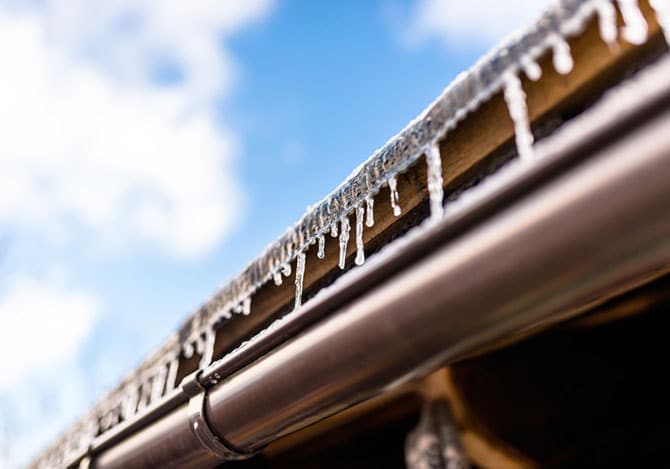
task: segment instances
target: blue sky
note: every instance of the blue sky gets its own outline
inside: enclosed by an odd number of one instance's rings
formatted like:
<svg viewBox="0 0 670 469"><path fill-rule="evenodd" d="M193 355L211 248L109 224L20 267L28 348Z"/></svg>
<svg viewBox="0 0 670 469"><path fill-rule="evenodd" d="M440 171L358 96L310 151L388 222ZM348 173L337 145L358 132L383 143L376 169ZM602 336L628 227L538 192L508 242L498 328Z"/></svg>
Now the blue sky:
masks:
<svg viewBox="0 0 670 469"><path fill-rule="evenodd" d="M190 313L302 214L306 206L322 198L359 164L433 100L448 83L504 35L533 18L545 2L478 0L394 0L333 2L250 0L244 2L112 1L101 3L89 0L0 1L0 55L3 65L0 95L0 301L0 464L17 465L52 439L164 339Z"/></svg>

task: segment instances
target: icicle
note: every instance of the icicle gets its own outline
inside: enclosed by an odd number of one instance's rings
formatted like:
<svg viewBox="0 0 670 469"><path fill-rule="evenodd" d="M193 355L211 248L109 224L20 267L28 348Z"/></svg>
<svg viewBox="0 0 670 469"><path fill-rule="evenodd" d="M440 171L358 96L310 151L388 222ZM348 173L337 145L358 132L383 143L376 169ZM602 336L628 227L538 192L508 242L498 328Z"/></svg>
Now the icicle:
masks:
<svg viewBox="0 0 670 469"><path fill-rule="evenodd" d="M317 256L320 260L325 258L325 237L323 234L319 234L317 239L318 241L318 245Z"/></svg>
<svg viewBox="0 0 670 469"><path fill-rule="evenodd" d="M365 210L362 204L359 204L356 208L356 250L355 265L362 265L365 260L363 237L363 226L365 214Z"/></svg>
<svg viewBox="0 0 670 469"><path fill-rule="evenodd" d="M294 309L298 309L302 303L302 296L306 257L304 252L300 251L297 255L295 282L296 289L295 298Z"/></svg>
<svg viewBox="0 0 670 469"><path fill-rule="evenodd" d="M542 70L538 63L529 57L526 57L521 60L521 66L524 72L529 79L533 81L537 81L541 78L542 74Z"/></svg>
<svg viewBox="0 0 670 469"><path fill-rule="evenodd" d="M638 0L618 0L619 7L624 21L624 26L622 29L622 36L630 43L636 45L642 44L646 41L648 33L648 27L645 19L639 7Z"/></svg>
<svg viewBox="0 0 670 469"><path fill-rule="evenodd" d="M366 204L366 226L369 227L373 227L374 225L374 199L372 196L368 196L365 198Z"/></svg>
<svg viewBox="0 0 670 469"><path fill-rule="evenodd" d="M511 117L514 125L515 136L518 154L521 159L527 159L532 157L534 152L532 146L534 139L530 127L526 102L526 96L522 88L520 79L512 72L507 72L504 76L504 97Z"/></svg>
<svg viewBox="0 0 670 469"><path fill-rule="evenodd" d="M331 233L330 231L331 237L336 238L338 237L338 231L337 222L336 220L332 222L331 227Z"/></svg>
<svg viewBox="0 0 670 469"><path fill-rule="evenodd" d="M427 186L429 194L430 208L431 219L438 219L442 217L443 213L443 184L441 159L438 142L434 142L426 151L427 175Z"/></svg>
<svg viewBox="0 0 670 469"><path fill-rule="evenodd" d="M341 269L345 269L346 254L349 237L350 226L348 218L345 214L341 219L341 229L339 241L339 266Z"/></svg>
<svg viewBox="0 0 670 469"><path fill-rule="evenodd" d="M277 271L273 273L273 279L276 286L281 286L283 282L281 272L279 271Z"/></svg>
<svg viewBox="0 0 670 469"><path fill-rule="evenodd" d="M666 0L650 0L650 4L654 10L655 10L658 22L662 29L667 43L670 47L670 1Z"/></svg>
<svg viewBox="0 0 670 469"><path fill-rule="evenodd" d="M183 353L186 358L189 359L193 356L195 352L195 348L193 342L189 342L184 345L183 349Z"/></svg>
<svg viewBox="0 0 670 469"><path fill-rule="evenodd" d="M284 276L289 277L291 274L292 273L291 264L287 262L287 263L283 265L281 270Z"/></svg>
<svg viewBox="0 0 670 469"><path fill-rule="evenodd" d="M613 50L617 45L616 43L618 34L617 27L617 14L616 9L610 0L598 0L595 5L599 20L599 29L600 35L604 42Z"/></svg>
<svg viewBox="0 0 670 469"><path fill-rule="evenodd" d="M568 74L573 69L574 64L569 45L563 37L555 33L552 33L549 38L550 43L553 49L553 64L556 71L560 74Z"/></svg>
<svg viewBox="0 0 670 469"><path fill-rule="evenodd" d="M242 305L242 314L246 316L250 315L251 309L251 299L252 298L248 297L243 300Z"/></svg>
<svg viewBox="0 0 670 469"><path fill-rule="evenodd" d="M399 197L397 187L397 180L395 176L388 179L388 184L390 191L390 198L394 216L398 216L402 214L401 209L398 203Z"/></svg>

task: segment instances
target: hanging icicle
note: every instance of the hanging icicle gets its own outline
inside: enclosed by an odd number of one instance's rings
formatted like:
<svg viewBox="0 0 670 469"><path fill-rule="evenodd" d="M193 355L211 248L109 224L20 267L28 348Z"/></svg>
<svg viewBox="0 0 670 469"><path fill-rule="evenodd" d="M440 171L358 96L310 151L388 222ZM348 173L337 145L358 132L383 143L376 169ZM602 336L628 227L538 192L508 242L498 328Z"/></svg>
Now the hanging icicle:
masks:
<svg viewBox="0 0 670 469"><path fill-rule="evenodd" d="M325 237L323 234L319 234L317 238L318 244L317 252L317 256L320 260L325 258Z"/></svg>
<svg viewBox="0 0 670 469"><path fill-rule="evenodd" d="M337 222L338 221L334 220L331 225L330 230L331 237L336 238L338 237L338 231Z"/></svg>
<svg viewBox="0 0 670 469"><path fill-rule="evenodd" d="M601 38L611 49L615 49L617 46L617 38L618 34L617 25L617 12L615 7L610 0L597 0L595 5L599 21L599 30Z"/></svg>
<svg viewBox="0 0 670 469"><path fill-rule="evenodd" d="M296 269L295 282L296 289L295 298L294 309L298 309L302 303L302 297L305 268L306 257L304 252L300 251L297 255Z"/></svg>
<svg viewBox="0 0 670 469"><path fill-rule="evenodd" d="M664 34L667 43L670 47L670 1L666 0L650 0L650 4L656 13L657 20Z"/></svg>
<svg viewBox="0 0 670 469"><path fill-rule="evenodd" d="M291 276L292 270L290 262L288 262L282 266L282 274L287 277Z"/></svg>
<svg viewBox="0 0 670 469"><path fill-rule="evenodd" d="M539 64L534 60L528 57L526 57L521 60L521 66L525 74L530 80L534 81L538 81L542 76L542 70Z"/></svg>
<svg viewBox="0 0 670 469"><path fill-rule="evenodd" d="M647 41L648 29L647 23L639 7L638 0L618 0L619 8L623 17L624 25L622 29L622 36L630 43L636 45L640 45Z"/></svg>
<svg viewBox="0 0 670 469"><path fill-rule="evenodd" d="M244 316L248 316L250 314L251 310L251 297L247 297L243 300L242 305L242 313Z"/></svg>
<svg viewBox="0 0 670 469"><path fill-rule="evenodd" d="M390 197L393 213L395 217L400 216L402 212L400 207L398 203L399 197L397 186L397 180L395 176L391 176L388 181L388 185L390 190Z"/></svg>
<svg viewBox="0 0 670 469"><path fill-rule="evenodd" d="M430 210L430 215L433 220L441 218L443 214L443 199L444 195L443 190L442 164L438 142L433 142L427 149L425 153L427 168L427 186L429 194Z"/></svg>
<svg viewBox="0 0 670 469"><path fill-rule="evenodd" d="M339 240L339 264L340 269L344 269L345 267L347 247L349 239L350 226L349 221L347 215L344 215L341 219L340 223L341 225L341 230Z"/></svg>
<svg viewBox="0 0 670 469"><path fill-rule="evenodd" d="M280 271L276 271L274 272L273 273L273 280L276 286L281 286L283 282L282 277L282 275Z"/></svg>
<svg viewBox="0 0 670 469"><path fill-rule="evenodd" d="M366 205L366 223L365 223L367 227L373 227L374 225L374 199L371 195L367 195L365 199Z"/></svg>
<svg viewBox="0 0 670 469"><path fill-rule="evenodd" d="M518 153L520 158L524 160L532 157L534 153L532 145L534 140L531 130L526 102L526 96L522 88L520 79L511 71L504 74L504 98L506 102L510 116L514 124L515 139Z"/></svg>
<svg viewBox="0 0 670 469"><path fill-rule="evenodd" d="M572 71L574 64L569 45L565 39L556 33L552 33L548 38L553 50L553 64L556 71L560 74L567 74Z"/></svg>
<svg viewBox="0 0 670 469"><path fill-rule="evenodd" d="M363 236L363 228L365 213L364 205L360 204L356 207L356 250L355 265L362 265L365 261L364 247Z"/></svg>

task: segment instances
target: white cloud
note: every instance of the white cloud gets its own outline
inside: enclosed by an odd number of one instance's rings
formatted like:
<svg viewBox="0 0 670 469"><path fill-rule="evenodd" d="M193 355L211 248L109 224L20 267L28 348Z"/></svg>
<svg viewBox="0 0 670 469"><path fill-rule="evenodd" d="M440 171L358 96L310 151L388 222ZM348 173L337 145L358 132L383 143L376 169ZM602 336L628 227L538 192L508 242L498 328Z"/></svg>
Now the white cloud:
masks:
<svg viewBox="0 0 670 469"><path fill-rule="evenodd" d="M88 409L91 404L88 381L84 370L74 367L58 367L43 371L38 378L26 381L20 392L1 394L3 399L0 405L0 467L7 469L25 467L37 453L52 443L67 426L71 424ZM2 429L3 410L9 420ZM58 382L58 387L52 384Z"/></svg>
<svg viewBox="0 0 670 469"><path fill-rule="evenodd" d="M236 223L245 198L233 168L237 144L235 136L217 121L217 105L229 92L236 73L221 40L269 11L270 0L220 1L145 1L49 0L27 4L0 4L0 59L3 65L0 80L0 206L0 229L40 234L50 241L64 241L86 232L108 245L151 244L177 256L199 256L215 246Z"/></svg>
<svg viewBox="0 0 670 469"><path fill-rule="evenodd" d="M180 258L207 254L235 226L244 204L244 193L235 171L239 140L220 118L236 78L235 62L225 42L233 33L268 14L274 0L0 0L0 232L29 245L23 259L15 260L19 268L33 273L53 269L51 263L72 251L57 249L65 242L71 247L85 246L142 250L146 246ZM14 275L0 283L0 425L0 462L8 449L10 466L23 463L87 406L90 392L96 385L83 367L82 346L105 307L102 298L49 277ZM30 382L28 392L19 383Z"/></svg>
<svg viewBox="0 0 670 469"><path fill-rule="evenodd" d="M506 36L536 20L553 0L417 0L409 11L409 21L403 31L403 40L410 45L417 45L431 39L438 39L452 50L465 47L480 46L491 47Z"/></svg>
<svg viewBox="0 0 670 469"><path fill-rule="evenodd" d="M0 391L10 387L31 372L38 370L45 370L72 357L90 331L99 308L98 301L90 294L79 291L69 291L52 280L37 280L18 277L11 280L0 295L0 357L3 357L0 375Z"/></svg>

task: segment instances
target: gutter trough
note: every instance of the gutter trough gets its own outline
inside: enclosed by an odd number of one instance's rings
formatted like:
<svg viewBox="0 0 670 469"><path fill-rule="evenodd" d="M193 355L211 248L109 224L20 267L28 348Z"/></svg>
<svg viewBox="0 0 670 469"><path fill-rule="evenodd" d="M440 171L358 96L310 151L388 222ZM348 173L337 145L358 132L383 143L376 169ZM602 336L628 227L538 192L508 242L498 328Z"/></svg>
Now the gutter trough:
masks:
<svg viewBox="0 0 670 469"><path fill-rule="evenodd" d="M511 337L520 337L560 322L667 272L670 268L670 117L668 85L657 86L617 113L595 112L596 118L581 117L579 124L538 146L538 161L506 168L497 187L467 207L426 226L399 243L388 247L360 268L350 272L268 332L186 380L168 401L171 407L158 407L152 418L95 442L83 461L96 468L213 467L225 461L249 457L273 441L356 404ZM667 60L659 66L661 77L669 70Z"/></svg>

